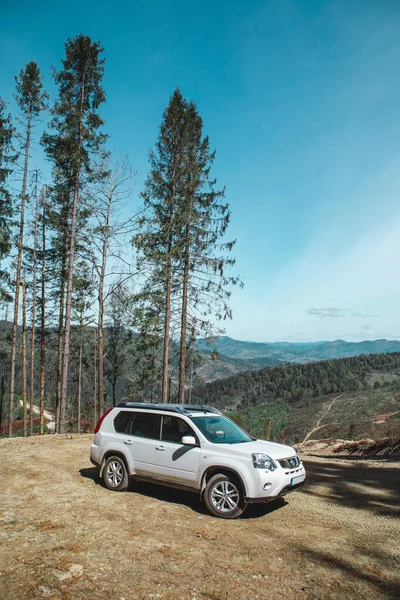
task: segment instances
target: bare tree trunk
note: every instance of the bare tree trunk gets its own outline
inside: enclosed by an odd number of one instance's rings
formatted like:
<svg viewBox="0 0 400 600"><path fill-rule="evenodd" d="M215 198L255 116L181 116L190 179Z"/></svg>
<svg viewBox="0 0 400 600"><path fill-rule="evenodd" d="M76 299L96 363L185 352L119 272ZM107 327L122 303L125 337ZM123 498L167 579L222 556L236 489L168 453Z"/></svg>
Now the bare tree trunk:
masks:
<svg viewBox="0 0 400 600"><path fill-rule="evenodd" d="M129 189L125 187L132 178L132 170L125 161L118 162L113 166L108 159L101 166L101 170L109 173L97 189L94 211L96 213L99 227L94 229L94 239L99 241L94 242L100 253L100 264L95 263L95 268L99 278L98 295L97 346L98 353L97 386L99 416L103 415L105 410L104 373L104 324L105 302L108 295L105 291L105 279L107 275L107 264L110 245L110 240L116 241L119 235L123 235L132 218L124 222L115 223L112 219L112 209L119 200L127 195Z"/></svg>
<svg viewBox="0 0 400 600"><path fill-rule="evenodd" d="M171 377L169 377L168 380L168 403L171 403L172 401L172 386Z"/></svg>
<svg viewBox="0 0 400 600"><path fill-rule="evenodd" d="M193 384L193 366L194 368L193 361L194 363L193 351L192 353L191 360L190 378L189 395L188 402L189 404L191 403Z"/></svg>
<svg viewBox="0 0 400 600"><path fill-rule="evenodd" d="M96 339L95 337L94 352L94 372L93 387L93 391L94 413L94 428L96 427L97 421L97 370L96 366L97 362L97 354Z"/></svg>
<svg viewBox="0 0 400 600"><path fill-rule="evenodd" d="M168 384L169 344L170 315L171 313L170 299L171 289L171 265L169 264L167 268L166 293L165 310L164 344L163 355L163 368L162 391L162 402L165 403L167 402L168 394Z"/></svg>
<svg viewBox="0 0 400 600"><path fill-rule="evenodd" d="M0 436L2 431L3 417L4 396L5 388L5 364L3 359L2 363L1 374L0 399Z"/></svg>
<svg viewBox="0 0 400 600"><path fill-rule="evenodd" d="M37 240L39 216L39 198L38 175L38 171L36 171L36 196L35 217L34 228L33 251L33 277L32 300L31 340L31 354L30 377L30 406L29 425L30 435L33 435L33 414L34 398L35 362L35 343L36 321L36 298L37 276Z"/></svg>
<svg viewBox="0 0 400 600"><path fill-rule="evenodd" d="M67 391L69 362L70 344L71 311L72 307L72 291L76 234L77 213L80 183L80 171L81 167L80 162L78 162L75 175L74 192L74 197L72 209L71 226L69 250L69 259L67 285L66 308L64 337L63 358L62 379L60 403L60 433L65 433L65 419ZM81 86L81 98L80 115L78 147L77 151L80 152L82 144L82 127L83 109L85 89L84 79Z"/></svg>
<svg viewBox="0 0 400 600"><path fill-rule="evenodd" d="M65 331L64 326L65 295L67 259L68 249L68 231L69 209L64 207L63 210L62 222L64 222L62 248L61 271L60 294L59 316L58 331L58 341L57 364L57 376L56 399L56 412L55 419L56 423L55 430L58 434L60 431L60 408L62 384L63 349Z"/></svg>
<svg viewBox="0 0 400 600"><path fill-rule="evenodd" d="M25 281L22 281L22 310L23 314L22 323L22 388L23 410L23 421L24 437L27 437L27 371L27 362L26 339L26 286Z"/></svg>
<svg viewBox="0 0 400 600"><path fill-rule="evenodd" d="M19 290L21 278L21 270L23 247L26 193L29 159L29 153L31 133L31 118L29 117L27 123L27 130L25 146L25 155L23 179L21 198L21 208L17 264L14 305L14 317L12 338L11 359L10 384L9 409L9 418L8 437L12 437L14 404L15 382L16 349L17 341L18 318L19 310Z"/></svg>
<svg viewBox="0 0 400 600"><path fill-rule="evenodd" d="M185 397L185 376L186 366L187 344L187 317L188 295L189 265L189 225L186 225L185 242L184 270L183 277L182 305L181 324L180 354L179 369L179 382L178 403L184 403Z"/></svg>
<svg viewBox="0 0 400 600"><path fill-rule="evenodd" d="M44 399L45 377L45 263L46 241L46 230L45 226L46 210L46 186L44 186L43 195L42 233L42 255L41 278L41 364L40 387L40 435L43 435L44 431Z"/></svg>
<svg viewBox="0 0 400 600"><path fill-rule="evenodd" d="M107 212L104 235L102 253L102 261L100 273L98 303L99 301L98 332L98 393L99 415L101 417L104 413L104 386L103 382L104 378L104 371L103 366L104 352L103 348L104 344L103 336L104 316L104 283L106 272L107 254L108 248L110 215L112 196L110 192L108 200Z"/></svg>
<svg viewBox="0 0 400 600"><path fill-rule="evenodd" d="M97 360L98 364L97 375L98 385L97 383L97 388L99 411L99 416L103 416L101 415L104 414L104 401L103 364L104 351L103 348L103 329L104 313L103 315L104 307L104 300L100 292L99 295L99 305L98 328L98 338L97 351L98 355Z"/></svg>
<svg viewBox="0 0 400 600"><path fill-rule="evenodd" d="M264 438L262 439L269 440L270 440L271 436L271 417L267 418L265 423L264 426Z"/></svg>
<svg viewBox="0 0 400 600"><path fill-rule="evenodd" d="M59 434L60 422L60 405L62 374L62 360L63 338L64 307L64 293L62 289L62 295L60 303L59 325L58 334L57 377L56 400L55 423L55 431Z"/></svg>
<svg viewBox="0 0 400 600"><path fill-rule="evenodd" d="M79 354L78 363L79 361L78 372L78 389L77 410L77 433L80 434L81 432L81 399L82 377L82 358L83 346L82 325L81 328L81 332L80 341Z"/></svg>
<svg viewBox="0 0 400 600"><path fill-rule="evenodd" d="M2 431L3 417L4 400L5 386L5 361L4 356L2 362L1 374L0 397L0 436ZM8 306L6 306L5 320L4 339L6 339L6 330L8 322Z"/></svg>
<svg viewBox="0 0 400 600"><path fill-rule="evenodd" d="M76 230L77 208L79 190L77 184L74 191L74 199L72 215L70 244L69 249L69 259L67 285L66 308L63 345L63 356L61 386L59 428L59 434L65 433L65 426L66 404L69 366L70 340L71 317L72 301L72 292L73 276Z"/></svg>
<svg viewBox="0 0 400 600"><path fill-rule="evenodd" d="M59 434L60 424L60 402L61 392L62 370L62 360L63 338L64 306L63 307L64 302L63 293L62 291L62 299L60 303L59 325L58 334L57 374L56 402L55 419L55 431Z"/></svg>
<svg viewBox="0 0 400 600"><path fill-rule="evenodd" d="M63 346L64 336L64 314L65 292L65 279L66 257L66 249L62 258L61 280L60 295L59 322L58 327L58 343L57 366L57 377L56 400L56 425L55 429L57 433L59 433L60 425L60 406L62 383Z"/></svg>
<svg viewBox="0 0 400 600"><path fill-rule="evenodd" d="M116 392L117 378L115 375L112 384L112 394L113 398L112 403L113 401L113 407L117 406L116 405Z"/></svg>
<svg viewBox="0 0 400 600"><path fill-rule="evenodd" d="M163 360L162 392L162 402L165 403L168 401L168 385L169 347L170 320L171 318L171 289L172 267L172 234L171 232L168 246L167 263L167 273L165 291L166 296L165 299L165 314L164 337ZM172 223L172 213L170 219L170 223Z"/></svg>

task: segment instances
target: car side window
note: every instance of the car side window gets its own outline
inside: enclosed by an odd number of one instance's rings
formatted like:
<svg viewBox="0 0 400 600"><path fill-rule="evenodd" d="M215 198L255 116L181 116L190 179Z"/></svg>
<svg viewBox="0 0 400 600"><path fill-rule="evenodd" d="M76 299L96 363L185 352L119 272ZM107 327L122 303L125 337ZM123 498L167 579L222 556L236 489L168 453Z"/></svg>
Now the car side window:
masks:
<svg viewBox="0 0 400 600"><path fill-rule="evenodd" d="M134 413L130 426L130 434L134 436L145 438L155 439L159 439L160 427L160 416L155 414L147 413L141 413L137 412L139 413Z"/></svg>
<svg viewBox="0 0 400 600"><path fill-rule="evenodd" d="M172 416L163 416L161 440L180 444L183 436L191 436L195 437L197 442L197 437L195 433L188 423L182 419Z"/></svg>
<svg viewBox="0 0 400 600"><path fill-rule="evenodd" d="M114 428L117 433L128 433L128 425L130 421L132 414L131 412L127 411L120 411L117 415L114 420Z"/></svg>

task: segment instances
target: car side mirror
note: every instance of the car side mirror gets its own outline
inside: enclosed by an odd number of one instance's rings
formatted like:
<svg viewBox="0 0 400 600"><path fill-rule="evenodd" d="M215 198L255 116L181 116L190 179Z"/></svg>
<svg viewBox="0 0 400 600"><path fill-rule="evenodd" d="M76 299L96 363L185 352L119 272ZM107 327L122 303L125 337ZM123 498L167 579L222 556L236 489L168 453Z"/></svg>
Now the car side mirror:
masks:
<svg viewBox="0 0 400 600"><path fill-rule="evenodd" d="M184 445L195 446L197 443L195 437L190 435L185 435L187 436L183 436L181 442Z"/></svg>

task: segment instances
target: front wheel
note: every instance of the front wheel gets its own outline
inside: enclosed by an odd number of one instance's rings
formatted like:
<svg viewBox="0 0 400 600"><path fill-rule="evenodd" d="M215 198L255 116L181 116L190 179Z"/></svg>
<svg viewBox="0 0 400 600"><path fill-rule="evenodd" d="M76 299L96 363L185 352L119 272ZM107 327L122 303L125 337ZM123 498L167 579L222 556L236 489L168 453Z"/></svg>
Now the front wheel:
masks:
<svg viewBox="0 0 400 600"><path fill-rule="evenodd" d="M107 460L103 470L103 479L105 484L110 490L117 491L124 491L128 488L129 482L128 473L124 461L120 457L116 456L110 456Z"/></svg>
<svg viewBox="0 0 400 600"><path fill-rule="evenodd" d="M207 484L204 493L204 501L210 513L218 517L229 519L233 519L239 517L247 507L240 484L235 478L221 474L217 474L210 479Z"/></svg>

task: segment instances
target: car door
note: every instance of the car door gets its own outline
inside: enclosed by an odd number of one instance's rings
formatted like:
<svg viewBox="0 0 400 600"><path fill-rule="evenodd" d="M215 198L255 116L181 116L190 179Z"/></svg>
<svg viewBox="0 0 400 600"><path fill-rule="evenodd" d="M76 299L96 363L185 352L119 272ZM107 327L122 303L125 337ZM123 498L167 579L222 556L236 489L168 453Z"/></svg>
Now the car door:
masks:
<svg viewBox="0 0 400 600"><path fill-rule="evenodd" d="M160 416L156 414L137 411L133 413L128 428L128 435L124 442L128 446L129 451L132 455L135 472L139 475L151 476L153 471L153 456L155 444L160 435Z"/></svg>
<svg viewBox="0 0 400 600"><path fill-rule="evenodd" d="M198 487L198 476L201 450L199 445L195 446L183 445L181 442L183 436L191 435L198 441L197 435L185 420L175 416L163 415L161 426L161 440L155 444L153 456L153 469L154 477L162 480L174 482L187 485L193 487Z"/></svg>

